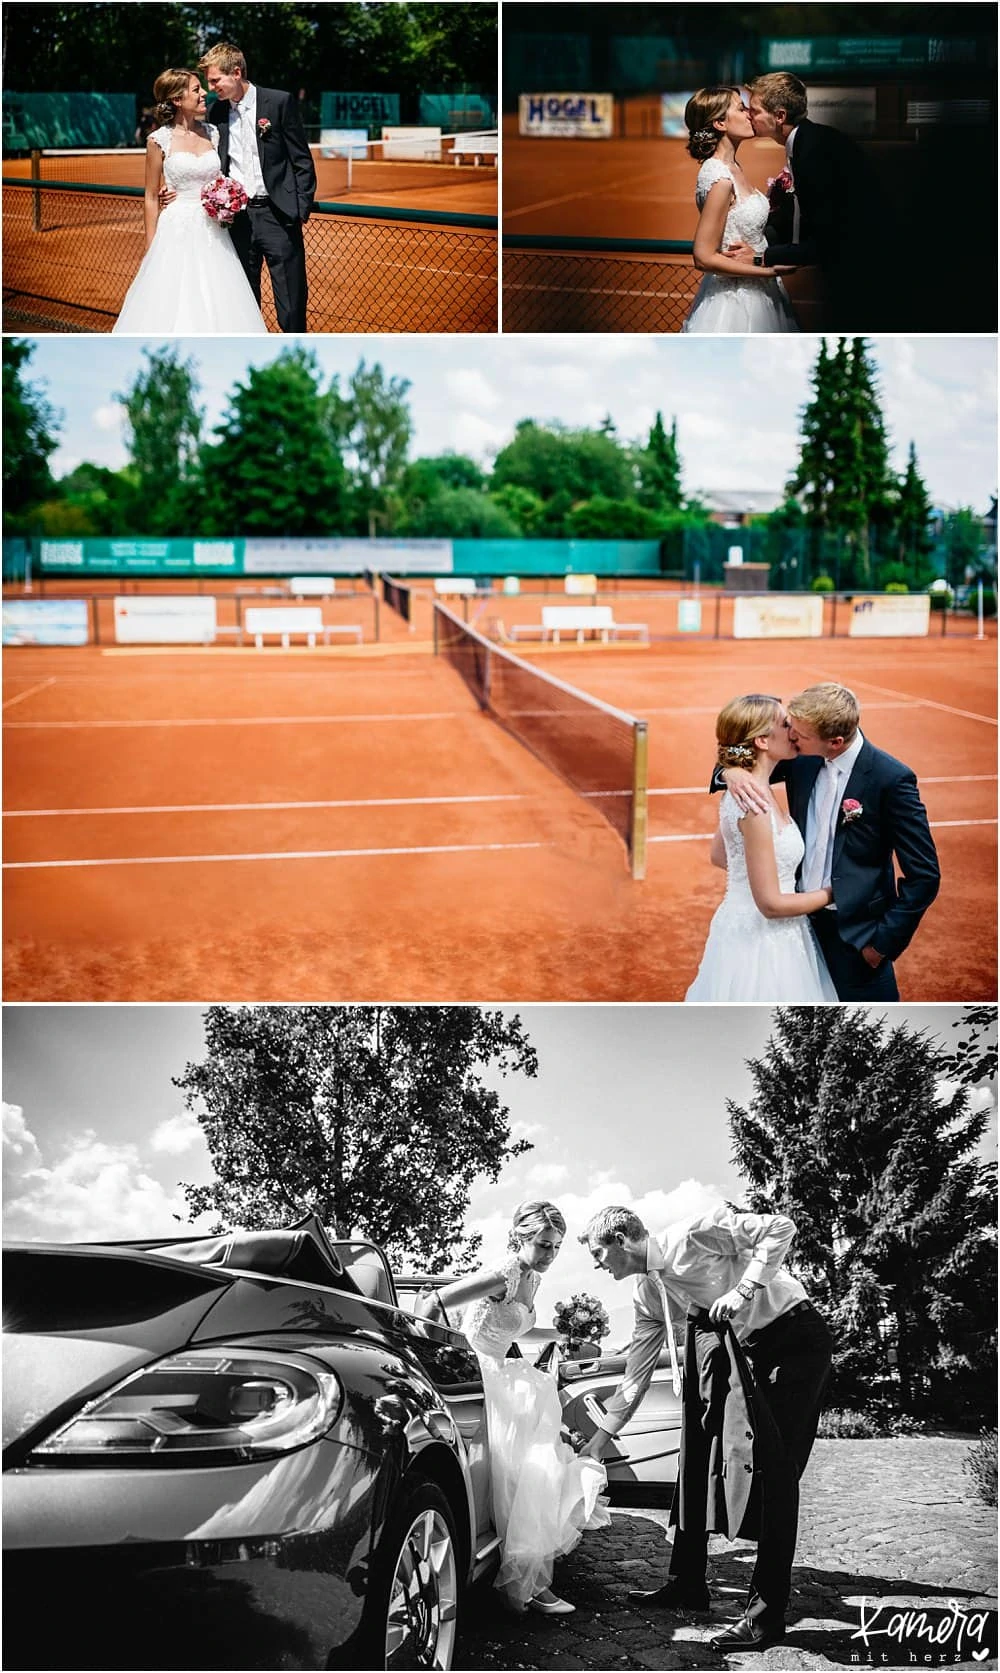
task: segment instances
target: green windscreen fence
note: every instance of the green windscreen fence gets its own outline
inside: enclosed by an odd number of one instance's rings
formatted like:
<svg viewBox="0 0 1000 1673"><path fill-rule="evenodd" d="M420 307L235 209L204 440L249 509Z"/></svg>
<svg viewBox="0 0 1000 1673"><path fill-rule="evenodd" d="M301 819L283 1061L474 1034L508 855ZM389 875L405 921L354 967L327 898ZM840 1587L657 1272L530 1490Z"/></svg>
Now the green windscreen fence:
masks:
<svg viewBox="0 0 1000 1673"><path fill-rule="evenodd" d="M130 93L21 93L5 90L3 100L3 150L5 155L24 153L36 148L129 147L136 145L137 112L135 97Z"/></svg>
<svg viewBox="0 0 1000 1673"><path fill-rule="evenodd" d="M518 33L505 30L503 41L505 104L516 103L516 96L522 92L589 91L591 76L591 44L589 35L573 33Z"/></svg>
<svg viewBox="0 0 1000 1673"><path fill-rule="evenodd" d="M490 129L496 125L496 105L488 96L476 90L457 89L453 91L422 92L419 101L419 120L422 125L438 127L445 133L472 132Z"/></svg>

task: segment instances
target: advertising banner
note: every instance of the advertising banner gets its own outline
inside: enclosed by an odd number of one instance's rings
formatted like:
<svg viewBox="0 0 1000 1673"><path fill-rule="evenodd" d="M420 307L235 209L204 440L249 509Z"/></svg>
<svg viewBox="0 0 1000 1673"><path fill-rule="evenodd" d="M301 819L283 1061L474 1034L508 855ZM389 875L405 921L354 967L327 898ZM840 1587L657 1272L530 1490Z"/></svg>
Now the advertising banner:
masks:
<svg viewBox="0 0 1000 1673"><path fill-rule="evenodd" d="M363 160L368 156L367 144L368 132L366 128L354 129L345 129L323 128L320 135L320 145L321 155L326 159L339 157Z"/></svg>
<svg viewBox="0 0 1000 1673"><path fill-rule="evenodd" d="M382 156L384 160L439 161L441 154L441 129L426 127L382 127Z"/></svg>
<svg viewBox="0 0 1000 1673"><path fill-rule="evenodd" d="M614 99L612 94L598 93L526 93L519 96L519 134L546 137L604 138L613 136L614 127Z"/></svg>
<svg viewBox="0 0 1000 1673"><path fill-rule="evenodd" d="M114 598L115 639L119 643L212 643L216 635L216 601L213 597L156 595L145 597L130 595Z"/></svg>
<svg viewBox="0 0 1000 1673"><path fill-rule="evenodd" d="M797 73L824 71L840 72L862 70L896 71L942 65L975 64L978 42L971 36L934 37L910 35L892 36L859 36L850 37L770 38L763 41L765 65L768 70L790 70ZM811 90L809 116L813 117Z"/></svg>
<svg viewBox="0 0 1000 1673"><path fill-rule="evenodd" d="M564 578L564 590L567 595L574 596L594 596L598 589L597 574L590 574L567 574Z"/></svg>
<svg viewBox="0 0 1000 1673"><path fill-rule="evenodd" d="M853 136L861 138L874 136L876 127L877 101L875 86L857 88L835 87L814 87L810 85L808 92L808 112L810 120L834 127Z"/></svg>
<svg viewBox="0 0 1000 1673"><path fill-rule="evenodd" d="M400 121L400 100L398 94L380 93L324 91L321 96L320 120L321 128L367 128L385 123L394 124Z"/></svg>
<svg viewBox="0 0 1000 1673"><path fill-rule="evenodd" d="M735 638L772 638L821 637L823 627L823 600L821 595L788 595L765 593L737 596L734 601L733 634Z"/></svg>
<svg viewBox="0 0 1000 1673"><path fill-rule="evenodd" d="M672 92L661 94L661 132L664 137L688 139L688 132L684 118L684 113L692 92Z"/></svg>
<svg viewBox="0 0 1000 1673"><path fill-rule="evenodd" d="M452 133L467 130L488 129L496 125L496 115L494 107L487 98L479 94L458 92L445 93L421 93L419 101L419 115L421 123L440 126L444 131Z"/></svg>
<svg viewBox="0 0 1000 1673"><path fill-rule="evenodd" d="M850 637L894 637L925 636L929 633L930 599L928 594L879 594L875 595L855 595L851 602Z"/></svg>
<svg viewBox="0 0 1000 1673"><path fill-rule="evenodd" d="M679 632L700 633L702 622L702 604L700 599L685 598L678 600L678 608L677 627Z"/></svg>
<svg viewBox="0 0 1000 1673"><path fill-rule="evenodd" d="M89 641L88 608L85 600L39 600L20 599L2 601L2 642L3 646L84 645Z"/></svg>
<svg viewBox="0 0 1000 1673"><path fill-rule="evenodd" d="M434 540L376 539L325 537L306 539L295 537L246 537L244 552L244 573L249 574L358 574L367 569L389 572L433 574L450 572L453 568L453 548L451 539Z"/></svg>

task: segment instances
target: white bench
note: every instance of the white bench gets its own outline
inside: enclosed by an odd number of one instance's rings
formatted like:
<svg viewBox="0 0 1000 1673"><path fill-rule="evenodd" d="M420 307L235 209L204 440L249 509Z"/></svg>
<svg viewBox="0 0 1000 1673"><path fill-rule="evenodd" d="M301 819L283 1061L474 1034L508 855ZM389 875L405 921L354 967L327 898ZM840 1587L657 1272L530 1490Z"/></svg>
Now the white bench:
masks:
<svg viewBox="0 0 1000 1673"><path fill-rule="evenodd" d="M434 578L434 592L440 596L467 595L475 594L477 590L477 583L473 577L448 576Z"/></svg>
<svg viewBox="0 0 1000 1673"><path fill-rule="evenodd" d="M498 134L484 134L456 135L452 144L453 165L460 166L463 156L471 156L476 167L485 159L487 163L494 162L498 159L499 143Z"/></svg>
<svg viewBox="0 0 1000 1673"><path fill-rule="evenodd" d="M317 606L282 607L250 607L244 612L243 625L246 632L254 637L257 648L262 648L264 637L273 636L280 637L282 647L287 649L291 636L305 636L309 645L314 646L318 637L322 637L324 643L328 643L331 634L350 634L360 643L364 637L361 625L324 625L321 607Z"/></svg>
<svg viewBox="0 0 1000 1673"><path fill-rule="evenodd" d="M574 632L578 643L582 642L587 634L598 633L603 643L615 639L621 634L635 634L648 643L649 633L648 624L616 622L611 606L543 606L541 624L513 624L508 632L512 640L532 636L558 643L562 632Z"/></svg>
<svg viewBox="0 0 1000 1673"><path fill-rule="evenodd" d="M324 597L334 595L336 588L335 578L323 576L291 576L288 583L288 593L294 597Z"/></svg>

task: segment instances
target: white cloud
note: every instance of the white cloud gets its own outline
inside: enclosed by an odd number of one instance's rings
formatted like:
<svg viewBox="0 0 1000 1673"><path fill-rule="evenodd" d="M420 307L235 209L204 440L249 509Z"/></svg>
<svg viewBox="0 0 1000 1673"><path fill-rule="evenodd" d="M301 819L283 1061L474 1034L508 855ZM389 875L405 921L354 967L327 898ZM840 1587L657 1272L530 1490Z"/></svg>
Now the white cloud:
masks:
<svg viewBox="0 0 1000 1673"><path fill-rule="evenodd" d="M485 460L497 452L510 438L508 427L501 422L494 422L473 411L455 412L449 421L446 442L446 447L480 460ZM445 450L445 438L439 438L437 445L439 451Z"/></svg>
<svg viewBox="0 0 1000 1673"><path fill-rule="evenodd" d="M153 1131L150 1138L151 1148L160 1154L178 1155L204 1144L204 1137L201 1126L193 1114L184 1113L162 1121Z"/></svg>
<svg viewBox="0 0 1000 1673"><path fill-rule="evenodd" d="M4 1209L6 1236L24 1240L72 1241L168 1235L192 1224L181 1190L168 1191L145 1169L135 1145L105 1143L90 1129L73 1137L54 1164L34 1166L17 1181Z"/></svg>
<svg viewBox="0 0 1000 1673"><path fill-rule="evenodd" d="M528 1185L542 1189L549 1189L554 1188L565 1182L569 1176L569 1169L565 1164L539 1162L532 1166L528 1171L525 1177Z"/></svg>
<svg viewBox="0 0 1000 1673"><path fill-rule="evenodd" d="M124 426L125 413L123 407L115 403L104 403L95 408L91 416L94 426L101 431L110 432L120 431Z"/></svg>
<svg viewBox="0 0 1000 1673"><path fill-rule="evenodd" d="M501 396L481 370L467 367L461 367L445 372L444 386L457 401L479 412L491 412L501 404Z"/></svg>
<svg viewBox="0 0 1000 1673"><path fill-rule="evenodd" d="M19 1158L27 1158L32 1161L39 1156L36 1140L27 1127L22 1108L4 1101L2 1107L2 1134L3 1148Z"/></svg>

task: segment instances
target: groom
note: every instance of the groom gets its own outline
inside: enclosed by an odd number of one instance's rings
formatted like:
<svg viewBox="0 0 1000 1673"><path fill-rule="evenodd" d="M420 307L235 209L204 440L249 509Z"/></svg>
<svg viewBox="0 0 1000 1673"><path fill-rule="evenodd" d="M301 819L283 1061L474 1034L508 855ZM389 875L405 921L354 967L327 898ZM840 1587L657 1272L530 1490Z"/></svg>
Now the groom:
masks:
<svg viewBox="0 0 1000 1673"><path fill-rule="evenodd" d="M792 190L783 192L777 181L771 191L772 211L766 231L767 246L762 256L741 243L726 250L758 265L819 266L825 293L823 329L834 331L901 329L900 291L891 299L888 290L891 274L898 274L898 252L890 259L889 206L860 145L838 129L810 121L807 116L807 89L795 74L774 71L750 82L749 116L756 137L773 139L784 146Z"/></svg>
<svg viewBox="0 0 1000 1673"><path fill-rule="evenodd" d="M795 759L780 763L771 780L786 783L790 811L806 843L799 881L803 890L832 887L833 903L810 917L840 1000L891 1002L900 999L892 961L906 949L940 885L939 861L913 771L867 741L861 733L858 701L848 688L831 682L810 687L787 702L789 738L799 752ZM718 768L713 775L711 791L728 789L744 812L768 812L768 796L743 768ZM894 855L901 873L897 884L893 862Z"/></svg>
<svg viewBox="0 0 1000 1673"><path fill-rule="evenodd" d="M242 183L248 198L247 210L236 217L229 231L259 306L262 264L267 261L279 325L283 332L306 332L307 285L303 231L316 195L316 173L295 97L288 93L256 86L248 80L245 58L237 47L222 41L205 53L198 66L215 98L207 118L220 129L219 152L223 172Z"/></svg>
<svg viewBox="0 0 1000 1673"><path fill-rule="evenodd" d="M628 1594L639 1607L706 1612L710 1605L706 1576L709 1533L757 1539L757 1554L743 1615L711 1641L718 1653L763 1650L783 1639L797 1534L799 1482L809 1458L830 1373L833 1343L828 1327L784 1264L797 1229L785 1215L756 1215L726 1206L672 1225L657 1239L630 1208L614 1205L595 1214L579 1240L588 1246L596 1267L617 1281L633 1277L635 1322L623 1379L608 1401L584 1455L600 1458L645 1397L664 1339L672 1334L669 1299L687 1313L680 1468L670 1519L675 1528L667 1581L655 1591Z"/></svg>

